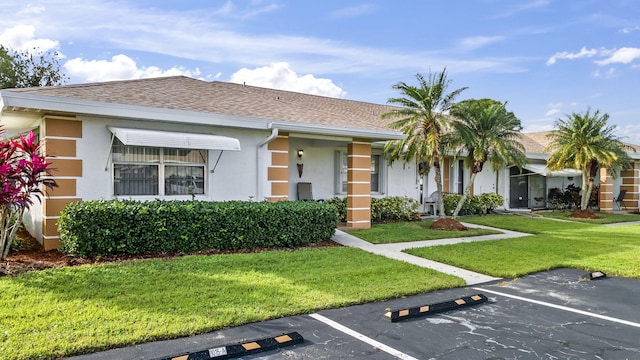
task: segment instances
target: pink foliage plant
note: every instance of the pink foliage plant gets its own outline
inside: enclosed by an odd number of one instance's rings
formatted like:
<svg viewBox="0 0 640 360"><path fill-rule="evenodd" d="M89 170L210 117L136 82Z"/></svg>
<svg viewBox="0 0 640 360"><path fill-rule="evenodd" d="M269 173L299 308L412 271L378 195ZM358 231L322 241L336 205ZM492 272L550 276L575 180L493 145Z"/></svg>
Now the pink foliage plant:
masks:
<svg viewBox="0 0 640 360"><path fill-rule="evenodd" d="M41 201L45 189L57 186L55 181L50 176L50 163L40 151L40 145L35 139L35 134L31 130L26 137L21 135L16 139L0 139L0 178L2 185L0 192L0 260L5 259L21 223L23 213L32 206L35 199ZM0 129L0 134L4 130Z"/></svg>

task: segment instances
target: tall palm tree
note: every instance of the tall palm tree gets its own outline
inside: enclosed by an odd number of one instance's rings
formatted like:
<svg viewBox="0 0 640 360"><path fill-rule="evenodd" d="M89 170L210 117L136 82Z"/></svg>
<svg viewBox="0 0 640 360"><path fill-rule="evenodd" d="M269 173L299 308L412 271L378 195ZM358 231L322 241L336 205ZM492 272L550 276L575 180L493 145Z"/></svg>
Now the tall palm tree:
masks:
<svg viewBox="0 0 640 360"><path fill-rule="evenodd" d="M444 217L443 189L441 173L441 163L444 151L440 139L448 128L450 121L445 114L451 107L455 98L468 87L459 88L447 94L451 81L446 78L446 67L442 72L432 73L426 79L422 74L417 74L418 86L409 85L403 82L398 83L392 87L401 93L401 97L387 99L389 104L400 106L382 115L382 119L394 119L388 126L393 129L398 129L408 136L404 140L388 142L385 146L385 152L391 162L400 159L405 162L414 161L418 164L424 164L421 174L427 174L431 167L435 167L436 189L438 194L437 205L441 217Z"/></svg>
<svg viewBox="0 0 640 360"><path fill-rule="evenodd" d="M553 151L546 165L552 170L559 170L567 167L582 170L582 192L580 209L586 210L593 187L593 183L599 168L607 168L611 170L615 168L628 168L632 161L625 150L633 150L630 146L623 144L620 138L614 135L616 125L606 125L609 118L607 113L601 114L598 109L592 114L589 108L584 114L574 113L566 116L566 119L558 119L555 124L556 129L548 135L550 142L548 149Z"/></svg>
<svg viewBox="0 0 640 360"><path fill-rule="evenodd" d="M519 135L522 128L521 122L513 113L506 110L506 104L492 99L469 99L456 104L451 109L453 131L446 135L445 140L450 146L456 150L456 156L464 156L465 166L470 169L470 178L462 196L453 213L453 218L457 217L466 199L469 195L477 174L483 170L485 163L489 162L495 172L503 166L510 164L520 167L525 165L527 161L523 146L519 140Z"/></svg>

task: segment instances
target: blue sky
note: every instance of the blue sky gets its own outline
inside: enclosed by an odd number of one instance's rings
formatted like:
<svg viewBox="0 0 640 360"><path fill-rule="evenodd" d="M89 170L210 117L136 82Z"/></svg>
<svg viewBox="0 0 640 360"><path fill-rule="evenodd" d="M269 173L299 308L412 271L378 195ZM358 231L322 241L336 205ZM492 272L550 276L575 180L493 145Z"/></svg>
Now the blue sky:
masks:
<svg viewBox="0 0 640 360"><path fill-rule="evenodd" d="M166 1L162 0L35 0L25 1L3 0L0 9L0 44L16 49L38 48L58 51L70 83L78 83L172 75L185 75L206 80L229 81L378 103L398 95L391 86L400 81L415 84L415 73L427 74L447 68L452 89L469 87L457 100L486 97L508 102L508 106L522 121L526 131L551 130L555 120L573 112L584 112L590 107L607 113L626 141L640 145L640 106L638 86L640 78L640 2L633 0L504 0L391 1L197 0Z"/></svg>

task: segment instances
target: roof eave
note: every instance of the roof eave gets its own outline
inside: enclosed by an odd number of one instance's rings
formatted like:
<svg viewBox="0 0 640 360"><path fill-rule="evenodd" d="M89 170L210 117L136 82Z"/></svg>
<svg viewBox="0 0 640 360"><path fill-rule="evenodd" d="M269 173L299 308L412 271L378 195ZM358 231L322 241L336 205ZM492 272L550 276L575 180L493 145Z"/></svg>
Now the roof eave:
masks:
<svg viewBox="0 0 640 360"><path fill-rule="evenodd" d="M292 131L304 133L367 138L373 140L402 140L406 136L399 132L358 128L336 127L316 124L281 121L269 119L222 114L133 105L113 103L62 97L57 97L6 91L1 91L0 96L1 111L7 108L22 108L72 113L121 118L207 125L222 126L250 129L266 129L277 128L284 131Z"/></svg>

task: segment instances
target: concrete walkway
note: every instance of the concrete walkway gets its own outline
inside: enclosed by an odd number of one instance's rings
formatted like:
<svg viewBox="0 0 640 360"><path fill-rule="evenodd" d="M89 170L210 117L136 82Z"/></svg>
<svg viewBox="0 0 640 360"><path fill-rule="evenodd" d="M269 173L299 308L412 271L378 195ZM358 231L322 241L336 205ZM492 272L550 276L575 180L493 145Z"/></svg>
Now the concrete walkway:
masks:
<svg viewBox="0 0 640 360"><path fill-rule="evenodd" d="M432 269L437 271L462 278L466 282L467 286L488 282L501 279L449 265L426 259L402 252L405 249L480 241L496 240L503 239L529 236L530 234L494 228L467 223L463 223L465 226L470 227L490 229L502 232L498 234L470 237L450 238L444 239L409 242L386 244L373 244L336 229L336 233L332 238L332 240L344 246L355 247L376 254L390 258L407 262L419 266Z"/></svg>

